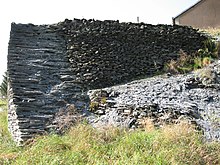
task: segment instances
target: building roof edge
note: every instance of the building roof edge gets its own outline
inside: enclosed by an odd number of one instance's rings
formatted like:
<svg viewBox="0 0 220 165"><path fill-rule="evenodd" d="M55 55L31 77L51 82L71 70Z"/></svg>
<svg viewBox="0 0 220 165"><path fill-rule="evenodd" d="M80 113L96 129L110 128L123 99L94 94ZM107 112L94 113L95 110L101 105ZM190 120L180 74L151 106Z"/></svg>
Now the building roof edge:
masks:
<svg viewBox="0 0 220 165"><path fill-rule="evenodd" d="M174 20L180 16L184 14L193 8L197 6L202 2L206 0L200 0L193 5L185 10L179 14L177 16L173 17L173 21Z"/></svg>

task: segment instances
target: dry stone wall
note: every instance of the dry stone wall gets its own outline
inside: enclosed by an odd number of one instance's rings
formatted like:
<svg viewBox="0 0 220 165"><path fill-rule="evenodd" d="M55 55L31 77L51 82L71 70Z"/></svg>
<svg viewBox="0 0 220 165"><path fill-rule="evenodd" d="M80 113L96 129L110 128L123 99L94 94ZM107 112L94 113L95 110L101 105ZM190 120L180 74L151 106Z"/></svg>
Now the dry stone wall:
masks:
<svg viewBox="0 0 220 165"><path fill-rule="evenodd" d="M9 44L8 55L9 91L9 113L8 111L9 128L15 141L20 142L27 140L35 135L44 133L50 129L55 127L52 123L57 113L65 111L71 104L82 113L87 113L87 109L89 102L89 98L86 94L87 89L92 89L105 87L130 81L138 78L142 76L152 76L163 68L165 63L172 59L178 59L181 48L186 53L191 54L203 46L203 42L207 38L191 28L178 26L161 25L153 26L155 25L128 23L120 23L116 21L76 20L66 20L60 23L52 25L44 25L38 26L30 24L12 24Z"/></svg>
<svg viewBox="0 0 220 165"><path fill-rule="evenodd" d="M124 23L120 23L117 21L106 21L82 20L78 20L66 20L59 25L62 30L61 32L67 42L67 55L71 64L74 73L85 85L91 89L105 87L126 82L139 77L153 75L162 69L167 62L172 59L177 59L179 56L179 51L182 50L187 53L190 54L201 48L206 37L203 36L194 29L187 27L163 25L157 25L157 26L146 24Z"/></svg>

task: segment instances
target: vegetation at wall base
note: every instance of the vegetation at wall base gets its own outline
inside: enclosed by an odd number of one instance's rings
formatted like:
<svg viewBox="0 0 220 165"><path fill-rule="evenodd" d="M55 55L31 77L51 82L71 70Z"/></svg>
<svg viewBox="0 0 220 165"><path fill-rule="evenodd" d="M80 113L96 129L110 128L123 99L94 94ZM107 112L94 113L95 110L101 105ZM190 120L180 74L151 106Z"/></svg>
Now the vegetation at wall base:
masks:
<svg viewBox="0 0 220 165"><path fill-rule="evenodd" d="M138 130L132 131L110 127L103 128L102 130L97 130L86 124L79 124L73 127L62 136L54 134L51 134L37 137L29 141L24 147L17 147L11 138L7 128L7 111L6 109L0 113L0 164L11 164L17 165L30 164L34 165L43 164L66 164L64 165L73 164L125 164L137 165L146 164L216 164L220 164L220 143L216 142L209 143L205 143L202 138L202 134L195 130L193 126L185 122L172 125L165 125L159 129L155 128L153 124L147 118L143 124L143 128Z"/></svg>
<svg viewBox="0 0 220 165"><path fill-rule="evenodd" d="M0 108L4 110L2 111L0 111L0 164L9 164L21 150L19 149L21 148L17 147L15 143L12 139L8 130L7 113L7 104L6 99L0 99Z"/></svg>
<svg viewBox="0 0 220 165"><path fill-rule="evenodd" d="M176 60L172 60L168 63L165 66L165 72L169 72L175 74L184 74L194 70L200 69L204 67L209 65L212 61L218 58L218 47L217 43L216 43L210 39L209 39L204 42L204 48L200 49L195 53L191 55L187 55L183 50L180 50L179 54L179 58Z"/></svg>

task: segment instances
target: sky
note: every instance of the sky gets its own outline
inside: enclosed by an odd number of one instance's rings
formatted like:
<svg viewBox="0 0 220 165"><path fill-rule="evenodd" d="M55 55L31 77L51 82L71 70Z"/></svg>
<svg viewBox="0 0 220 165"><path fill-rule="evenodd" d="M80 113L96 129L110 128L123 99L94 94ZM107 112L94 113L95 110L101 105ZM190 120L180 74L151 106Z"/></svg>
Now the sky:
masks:
<svg viewBox="0 0 220 165"><path fill-rule="evenodd" d="M139 22L142 22L152 24L172 24L172 17L176 16L197 2L199 0L1 0L0 3L0 69L0 83L2 80L2 76L7 69L7 64L8 44L10 36L10 27L12 22L19 23L32 23L37 25L44 24L51 24L60 22L66 19L72 19L76 18L80 19L85 18L85 19L106 20L118 20L121 22L137 22L137 17L139 17Z"/></svg>

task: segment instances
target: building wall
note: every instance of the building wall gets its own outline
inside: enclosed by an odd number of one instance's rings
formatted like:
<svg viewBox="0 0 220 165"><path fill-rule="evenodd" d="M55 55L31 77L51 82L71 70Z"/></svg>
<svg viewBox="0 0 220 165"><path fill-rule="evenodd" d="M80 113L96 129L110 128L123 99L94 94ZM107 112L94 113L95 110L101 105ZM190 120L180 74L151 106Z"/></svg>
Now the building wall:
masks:
<svg viewBox="0 0 220 165"><path fill-rule="evenodd" d="M197 5L181 15L175 19L175 23L179 25L187 25L198 28L216 28L220 27L220 1L218 0L205 0L201 2Z"/></svg>

